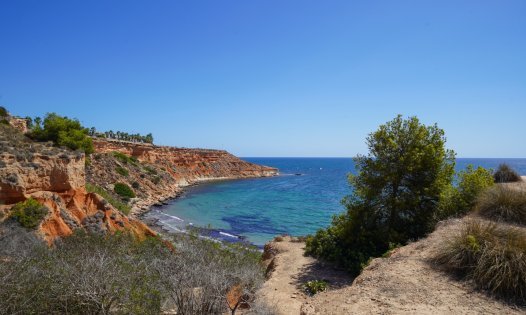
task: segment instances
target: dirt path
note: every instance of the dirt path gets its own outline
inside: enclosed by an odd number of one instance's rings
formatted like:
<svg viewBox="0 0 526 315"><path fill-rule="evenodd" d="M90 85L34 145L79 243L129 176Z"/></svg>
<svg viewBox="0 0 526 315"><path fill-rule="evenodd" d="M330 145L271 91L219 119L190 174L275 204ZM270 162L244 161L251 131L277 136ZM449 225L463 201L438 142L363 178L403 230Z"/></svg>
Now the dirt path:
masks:
<svg viewBox="0 0 526 315"><path fill-rule="evenodd" d="M461 226L462 221L457 219L444 222L427 238L395 250L390 257L375 259L351 285L350 280L344 273L336 271L327 266L323 266L312 258L303 256L304 243L296 243L287 238L280 242L272 242L267 246L273 251L275 262L275 270L260 292L260 296L268 303L276 308L280 314L292 315L333 314L525 314L526 310L514 307L475 290L467 283L452 278L439 270L430 263L430 259L434 254L437 245L444 241L444 238L453 233ZM327 279L332 285L331 289L311 297L305 295L302 291L302 284L311 279Z"/></svg>
<svg viewBox="0 0 526 315"><path fill-rule="evenodd" d="M306 295L302 285L307 281L324 279L329 281L335 288L350 284L351 280L344 272L335 270L332 268L327 268L311 257L307 257L303 256L305 244L302 242L295 242L289 237L284 237L282 241L270 243L267 252L270 250L273 254L268 260L268 264L273 260L275 261L271 263L275 266L270 278L259 292L259 297L263 299L266 303L276 309L279 314L287 315L300 314L300 310L303 304L309 301L310 297Z"/></svg>

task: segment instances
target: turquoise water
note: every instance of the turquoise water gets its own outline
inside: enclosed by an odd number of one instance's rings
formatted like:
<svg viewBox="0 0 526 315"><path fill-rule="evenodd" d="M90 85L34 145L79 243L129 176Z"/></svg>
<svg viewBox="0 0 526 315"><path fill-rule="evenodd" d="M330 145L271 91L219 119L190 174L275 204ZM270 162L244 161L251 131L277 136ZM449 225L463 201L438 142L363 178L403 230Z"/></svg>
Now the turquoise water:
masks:
<svg viewBox="0 0 526 315"><path fill-rule="evenodd" d="M281 175L277 177L204 183L188 189L184 195L167 206L152 210L147 216L158 218L167 229L184 230L189 225L212 228L207 232L213 237L232 241L241 237L257 245L261 245L278 234L305 235L329 224L333 215L345 211L340 202L343 197L351 192L347 182L346 175L355 171L352 159L346 158L243 158L249 162L280 168ZM457 170L465 168L469 164L495 169L500 163L506 162L521 174L526 174L526 159L457 159Z"/></svg>

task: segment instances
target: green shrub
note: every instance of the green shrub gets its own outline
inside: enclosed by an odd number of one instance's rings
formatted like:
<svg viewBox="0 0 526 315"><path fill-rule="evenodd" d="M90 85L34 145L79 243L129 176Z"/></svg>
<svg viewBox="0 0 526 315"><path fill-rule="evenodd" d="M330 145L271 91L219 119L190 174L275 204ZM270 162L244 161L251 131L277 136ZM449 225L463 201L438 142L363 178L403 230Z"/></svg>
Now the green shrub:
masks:
<svg viewBox="0 0 526 315"><path fill-rule="evenodd" d="M154 169L154 168L147 165L144 165L143 167L146 172L150 175L156 175L158 174L157 170Z"/></svg>
<svg viewBox="0 0 526 315"><path fill-rule="evenodd" d="M437 252L435 259L438 264L453 272L470 280L479 288L489 291L497 295L522 303L526 303L526 233L518 228L477 220L469 220L460 231L441 245Z"/></svg>
<svg viewBox="0 0 526 315"><path fill-rule="evenodd" d="M138 189L140 188L140 184L138 182L134 181L132 184L132 188L134 189Z"/></svg>
<svg viewBox="0 0 526 315"><path fill-rule="evenodd" d="M440 200L438 213L437 214L437 220L442 220L454 216L461 216L472 210L480 193L481 193L493 185L493 177L491 171L481 167L474 169L472 165L469 165L466 170L460 171L457 175L457 185L455 186L451 185L443 190Z"/></svg>
<svg viewBox="0 0 526 315"><path fill-rule="evenodd" d="M304 288L307 293L311 295L314 295L320 292L326 291L328 287L328 285L327 281L323 280L311 280L313 281L309 281L304 284Z"/></svg>
<svg viewBox="0 0 526 315"><path fill-rule="evenodd" d="M157 185L161 182L161 177L159 176L155 176L152 180L153 183Z"/></svg>
<svg viewBox="0 0 526 315"><path fill-rule="evenodd" d="M51 141L55 144L61 146L65 146L73 150L81 150L88 154L94 153L94 149L91 137L88 136L89 130L83 127L78 120L60 116L54 113L48 113L43 122L43 128L40 123L40 119L35 119L36 123L33 129L28 135L32 138L38 141Z"/></svg>
<svg viewBox="0 0 526 315"><path fill-rule="evenodd" d="M138 164L138 160L134 157L129 156L123 153L116 151L115 152L114 150L113 155L115 158L123 163L128 164L128 163L131 164L135 165Z"/></svg>
<svg viewBox="0 0 526 315"><path fill-rule="evenodd" d="M95 193L99 195L105 199L107 201L114 207L124 214L127 215L131 212L131 207L114 197L109 193L101 187L91 184L87 183L86 186L86 190L91 193Z"/></svg>
<svg viewBox="0 0 526 315"><path fill-rule="evenodd" d="M116 172L121 175L126 177L129 176L129 171L126 169L122 167L118 166L116 169Z"/></svg>
<svg viewBox="0 0 526 315"><path fill-rule="evenodd" d="M506 221L512 223L526 224L526 191L520 189L499 184L483 193L478 199L475 209L478 214L487 218L499 221Z"/></svg>
<svg viewBox="0 0 526 315"><path fill-rule="evenodd" d="M135 198L135 196L136 196L134 192L127 184L123 183L115 183L114 188L114 192L120 196L124 198Z"/></svg>
<svg viewBox="0 0 526 315"><path fill-rule="evenodd" d="M11 217L17 221L24 227L29 229L33 229L37 228L48 213L49 212L48 208L39 203L34 199L30 198L25 201L17 203L11 210Z"/></svg>
<svg viewBox="0 0 526 315"><path fill-rule="evenodd" d="M9 116L8 112L6 108L2 106L0 106L0 117L4 118L5 117Z"/></svg>
<svg viewBox="0 0 526 315"><path fill-rule="evenodd" d="M506 164L500 164L498 168L494 174L494 179L496 183L518 182L522 180L521 176L514 171L511 167Z"/></svg>
<svg viewBox="0 0 526 315"><path fill-rule="evenodd" d="M306 238L306 253L325 260L331 261L343 266L354 275L358 274L371 257L379 257L389 250L390 244L405 244L410 240L418 238L433 230L438 209L437 205L445 189L450 186L454 172L454 152L446 149L444 132L436 126L423 126L415 116L405 120L400 116L382 126L366 139L370 155L354 158L358 175L350 175L349 179L354 194L342 200L348 212L334 218L330 227L319 231L313 236Z"/></svg>

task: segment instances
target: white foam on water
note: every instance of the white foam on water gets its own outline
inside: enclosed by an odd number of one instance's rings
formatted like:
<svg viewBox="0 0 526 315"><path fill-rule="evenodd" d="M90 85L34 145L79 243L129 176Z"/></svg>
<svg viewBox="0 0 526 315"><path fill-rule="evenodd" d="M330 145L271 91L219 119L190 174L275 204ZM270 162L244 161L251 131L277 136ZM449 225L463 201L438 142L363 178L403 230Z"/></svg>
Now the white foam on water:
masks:
<svg viewBox="0 0 526 315"><path fill-rule="evenodd" d="M230 237L235 238L237 239L238 237L234 235L224 232L219 231L219 234Z"/></svg>
<svg viewBox="0 0 526 315"><path fill-rule="evenodd" d="M165 215L166 216L181 222L184 222L184 220L178 217L166 214L166 213L161 212L161 214Z"/></svg>

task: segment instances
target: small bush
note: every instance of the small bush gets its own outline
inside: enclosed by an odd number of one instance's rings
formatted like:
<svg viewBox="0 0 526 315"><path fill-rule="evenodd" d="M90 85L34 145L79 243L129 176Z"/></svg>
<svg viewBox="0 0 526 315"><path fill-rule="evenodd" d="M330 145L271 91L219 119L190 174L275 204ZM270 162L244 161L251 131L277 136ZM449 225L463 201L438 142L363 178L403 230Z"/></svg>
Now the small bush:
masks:
<svg viewBox="0 0 526 315"><path fill-rule="evenodd" d="M120 196L124 198L135 198L135 196L136 196L134 192L127 184L123 183L115 183L114 188L114 192Z"/></svg>
<svg viewBox="0 0 526 315"><path fill-rule="evenodd" d="M479 288L489 291L494 294L522 303L526 303L526 234L521 229L478 220L469 220L459 232L443 244L439 249L435 258L436 262L451 271L472 281Z"/></svg>
<svg viewBox="0 0 526 315"><path fill-rule="evenodd" d="M152 175L156 175L158 174L157 170L156 170L152 167L146 165L145 164L144 169L148 174Z"/></svg>
<svg viewBox="0 0 526 315"><path fill-rule="evenodd" d="M152 180L153 183L157 185L161 182L161 177L159 176L155 176Z"/></svg>
<svg viewBox="0 0 526 315"><path fill-rule="evenodd" d="M129 156L123 153L116 151L115 152L114 150L113 155L115 158L123 163L128 164L132 164L136 165L138 162L138 160L134 157Z"/></svg>
<svg viewBox="0 0 526 315"><path fill-rule="evenodd" d="M119 167L116 168L116 172L121 175L126 177L129 176L129 171L124 168L119 166Z"/></svg>
<svg viewBox="0 0 526 315"><path fill-rule="evenodd" d="M42 205L35 200L30 198L25 201L17 203L12 209L11 217L20 223L24 227L30 229L34 229L39 226L41 222L49 212L48 208Z"/></svg>
<svg viewBox="0 0 526 315"><path fill-rule="evenodd" d="M494 183L491 171L481 167L474 169L472 165L469 165L466 170L460 171L457 175L457 186L450 186L442 192L437 213L437 220L442 220L451 217L456 217L464 215L472 210L480 193L491 187Z"/></svg>
<svg viewBox="0 0 526 315"><path fill-rule="evenodd" d="M127 215L131 212L131 207L114 197L109 193L101 187L91 184L87 183L86 186L86 190L91 193L95 193L99 195L105 199L107 201L114 207L124 214Z"/></svg>
<svg viewBox="0 0 526 315"><path fill-rule="evenodd" d="M138 182L134 181L132 184L132 188L137 189L141 188L140 187L140 184Z"/></svg>
<svg viewBox="0 0 526 315"><path fill-rule="evenodd" d="M501 185L496 185L496 186L482 194L478 199L475 211L480 215L487 218L500 221L506 221L512 223L526 224L526 191L515 188Z"/></svg>
<svg viewBox="0 0 526 315"><path fill-rule="evenodd" d="M5 117L9 116L8 112L6 108L2 106L0 106L0 117Z"/></svg>
<svg viewBox="0 0 526 315"><path fill-rule="evenodd" d="M517 182L522 181L522 180L521 176L514 171L509 165L505 164L501 164L496 171L493 176L496 183L500 183Z"/></svg>
<svg viewBox="0 0 526 315"><path fill-rule="evenodd" d="M326 291L328 287L328 285L327 281L323 280L311 280L313 281L309 281L304 284L305 291L311 295L314 295L320 292Z"/></svg>

